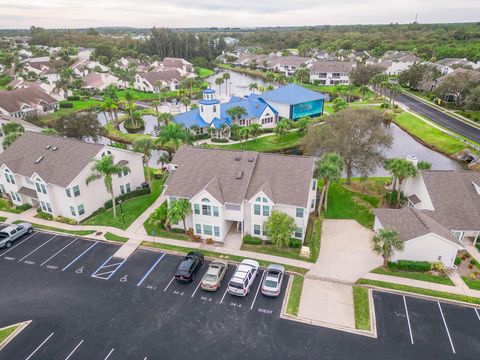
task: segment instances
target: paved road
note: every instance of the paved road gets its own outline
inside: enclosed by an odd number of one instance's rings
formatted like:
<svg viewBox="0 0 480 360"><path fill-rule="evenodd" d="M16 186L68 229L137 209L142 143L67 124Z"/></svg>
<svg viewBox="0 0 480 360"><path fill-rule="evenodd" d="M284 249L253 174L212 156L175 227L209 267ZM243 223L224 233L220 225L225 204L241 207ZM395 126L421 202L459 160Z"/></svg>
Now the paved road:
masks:
<svg viewBox="0 0 480 360"><path fill-rule="evenodd" d="M110 244L39 232L29 238L24 238L9 249L0 249L0 272L2 276L0 290L0 327L26 320L33 320L11 343L0 352L0 359L57 360L76 359L107 360L126 359L130 360L181 359L345 359L477 359L480 352L480 312L475 308L457 306L378 292L374 293L379 338L375 339L281 319L279 315L282 299L269 299L251 292L245 299L231 296L222 291L210 294L197 289L199 278L192 284L179 284L171 279L180 257L139 248L126 262L110 258L119 246ZM231 268L227 275L228 279L235 269ZM253 288L258 289L259 278Z"/></svg>
<svg viewBox="0 0 480 360"><path fill-rule="evenodd" d="M480 142L480 129L472 126L438 110L404 93L403 93L396 96L396 101L402 103L407 106L412 110L420 114L438 124L456 133L466 137L476 142Z"/></svg>

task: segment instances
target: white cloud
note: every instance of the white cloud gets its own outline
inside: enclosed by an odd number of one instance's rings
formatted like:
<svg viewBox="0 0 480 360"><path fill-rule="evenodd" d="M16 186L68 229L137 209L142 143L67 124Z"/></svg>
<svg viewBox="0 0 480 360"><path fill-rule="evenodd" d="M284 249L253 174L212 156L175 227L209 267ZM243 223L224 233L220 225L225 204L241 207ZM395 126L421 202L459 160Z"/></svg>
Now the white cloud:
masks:
<svg viewBox="0 0 480 360"><path fill-rule="evenodd" d="M412 22L417 12L420 22L455 22L476 21L480 12L480 1L472 0L400 0L339 0L335 1L327 0L244 0L240 2L228 0L176 0L172 1L158 0L44 0L24 0L20 3L16 0L0 0L0 28L26 28L32 25L53 28L68 28L98 26L131 26L140 27L163 26L171 27L252 26L279 26L302 25L387 23L395 22L404 23Z"/></svg>

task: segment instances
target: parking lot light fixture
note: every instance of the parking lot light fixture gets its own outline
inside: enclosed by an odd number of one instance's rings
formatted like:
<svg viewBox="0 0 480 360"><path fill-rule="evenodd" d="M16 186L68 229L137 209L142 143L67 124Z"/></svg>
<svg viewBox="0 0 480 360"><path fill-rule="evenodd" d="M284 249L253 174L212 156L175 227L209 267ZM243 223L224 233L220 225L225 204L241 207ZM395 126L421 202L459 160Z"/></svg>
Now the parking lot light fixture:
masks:
<svg viewBox="0 0 480 360"><path fill-rule="evenodd" d="M118 203L120 207L121 213L123 224L125 224L125 221L123 208L122 203L122 199L118 199Z"/></svg>

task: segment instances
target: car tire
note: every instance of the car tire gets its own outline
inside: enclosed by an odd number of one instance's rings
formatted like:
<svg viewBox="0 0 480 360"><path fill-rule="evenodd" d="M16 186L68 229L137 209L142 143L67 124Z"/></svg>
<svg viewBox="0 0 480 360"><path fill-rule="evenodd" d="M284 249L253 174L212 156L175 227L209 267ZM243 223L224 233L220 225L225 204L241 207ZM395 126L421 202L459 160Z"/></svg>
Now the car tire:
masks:
<svg viewBox="0 0 480 360"><path fill-rule="evenodd" d="M8 240L5 244L5 248L10 248L11 244L10 240L9 242Z"/></svg>
<svg viewBox="0 0 480 360"><path fill-rule="evenodd" d="M31 234L33 232L33 228L29 228L27 232L29 233L27 234Z"/></svg>

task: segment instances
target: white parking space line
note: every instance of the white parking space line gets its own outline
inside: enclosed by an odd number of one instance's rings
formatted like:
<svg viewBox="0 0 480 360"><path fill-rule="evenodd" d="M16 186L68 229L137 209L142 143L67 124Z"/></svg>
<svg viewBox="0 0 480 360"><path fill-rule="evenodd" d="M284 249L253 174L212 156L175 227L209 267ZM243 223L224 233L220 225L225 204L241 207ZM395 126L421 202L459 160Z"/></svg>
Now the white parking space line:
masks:
<svg viewBox="0 0 480 360"><path fill-rule="evenodd" d="M405 309L407 320L410 335L411 343L412 344L414 344L413 336L410 322L408 310L405 296L403 296L403 298Z"/></svg>
<svg viewBox="0 0 480 360"><path fill-rule="evenodd" d="M59 254L65 249L67 248L78 239L76 238L69 243L61 249L58 251L53 255L43 262L40 266L42 266Z"/></svg>
<svg viewBox="0 0 480 360"><path fill-rule="evenodd" d="M58 236L59 235L55 235L42 244L32 251L23 257L19 260L17 261L20 262L29 256L34 253L45 245Z"/></svg>
<svg viewBox="0 0 480 360"><path fill-rule="evenodd" d="M81 340L77 345L65 359L66 360L68 360L80 346L84 341L85 340Z"/></svg>
<svg viewBox="0 0 480 360"><path fill-rule="evenodd" d="M476 314L479 321L480 321L480 314L477 308L474 308L474 310Z"/></svg>
<svg viewBox="0 0 480 360"><path fill-rule="evenodd" d="M111 349L111 350L104 359L105 360L107 360L114 351L114 348Z"/></svg>
<svg viewBox="0 0 480 360"><path fill-rule="evenodd" d="M144 275L141 279L137 284L136 286L140 286L144 281L150 274L155 268L158 264L163 258L165 255L165 253L163 253L150 268Z"/></svg>
<svg viewBox="0 0 480 360"><path fill-rule="evenodd" d="M171 284L175 278L176 277L172 277L172 278L165 288L164 291L165 293L166 291Z"/></svg>
<svg viewBox="0 0 480 360"><path fill-rule="evenodd" d="M227 293L228 289L228 285L227 283L227 287L221 299L220 304L222 303Z"/></svg>
<svg viewBox="0 0 480 360"><path fill-rule="evenodd" d="M194 291L192 295L191 294L191 298L193 298L200 286L202 281L200 279L200 281Z"/></svg>
<svg viewBox="0 0 480 360"><path fill-rule="evenodd" d="M447 325L440 302L437 301L438 306L440 311L445 328L451 345L452 350L454 354L456 353L455 350L450 334L449 330L447 326Z"/></svg>
<svg viewBox="0 0 480 360"><path fill-rule="evenodd" d="M266 273L266 271L264 271L262 275L262 277L258 286L257 289L256 293L251 305L250 310L254 309L253 308L257 297L261 286L265 275Z"/></svg>
<svg viewBox="0 0 480 360"><path fill-rule="evenodd" d="M76 258L61 270L64 271L66 270L72 265L89 251L96 245L98 244L98 241L96 241Z"/></svg>
<svg viewBox="0 0 480 360"><path fill-rule="evenodd" d="M26 237L23 241L19 241L17 244L1 254L2 256L6 254L14 249L25 242L27 240L36 234L38 233L33 232L33 233Z"/></svg>
<svg viewBox="0 0 480 360"><path fill-rule="evenodd" d="M36 349L24 360L29 360L50 338L54 335L54 332L52 332Z"/></svg>

